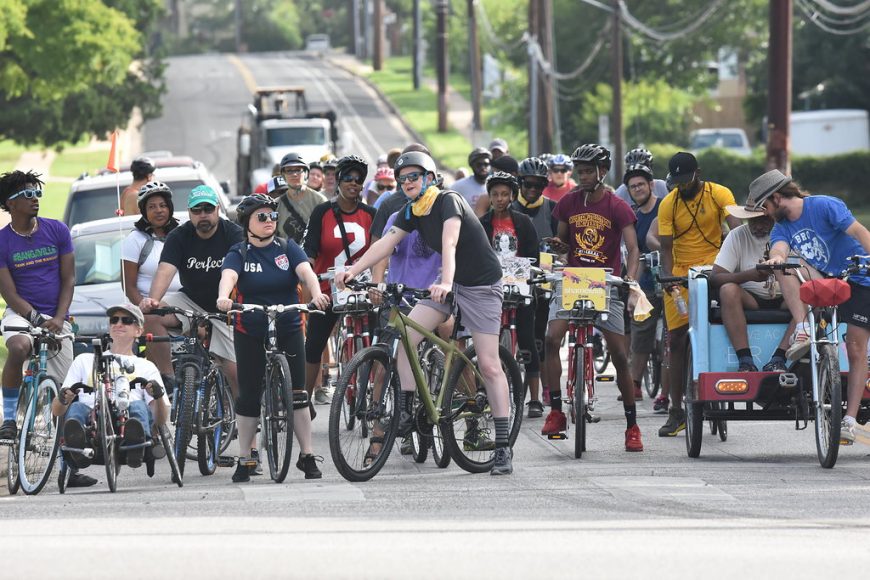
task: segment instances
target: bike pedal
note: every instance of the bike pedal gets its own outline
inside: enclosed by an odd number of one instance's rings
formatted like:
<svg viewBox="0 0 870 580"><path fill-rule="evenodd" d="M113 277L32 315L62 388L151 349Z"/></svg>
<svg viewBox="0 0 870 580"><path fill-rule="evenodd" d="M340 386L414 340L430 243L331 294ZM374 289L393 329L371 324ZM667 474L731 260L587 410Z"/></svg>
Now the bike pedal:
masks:
<svg viewBox="0 0 870 580"><path fill-rule="evenodd" d="M548 434L547 437L550 440L567 440L568 438L567 434L563 432L563 433L552 434Z"/></svg>
<svg viewBox="0 0 870 580"><path fill-rule="evenodd" d="M798 378L796 374L792 373L781 373L778 378L779 384L780 387L789 389L794 388L798 386Z"/></svg>
<svg viewBox="0 0 870 580"><path fill-rule="evenodd" d="M218 461L218 465L221 467L233 467L235 463L234 457L230 456L219 456Z"/></svg>
<svg viewBox="0 0 870 580"><path fill-rule="evenodd" d="M590 414L592 413L586 413L585 417L588 424L589 423L596 423L600 422L601 418L602 417L595 415Z"/></svg>
<svg viewBox="0 0 870 580"><path fill-rule="evenodd" d="M15 440L7 439L3 439L1 440L0 441L0 445L12 446L15 444Z"/></svg>
<svg viewBox="0 0 870 580"><path fill-rule="evenodd" d="M601 375L596 377L596 381L601 382L611 382L609 383L615 382L615 376L613 375Z"/></svg>

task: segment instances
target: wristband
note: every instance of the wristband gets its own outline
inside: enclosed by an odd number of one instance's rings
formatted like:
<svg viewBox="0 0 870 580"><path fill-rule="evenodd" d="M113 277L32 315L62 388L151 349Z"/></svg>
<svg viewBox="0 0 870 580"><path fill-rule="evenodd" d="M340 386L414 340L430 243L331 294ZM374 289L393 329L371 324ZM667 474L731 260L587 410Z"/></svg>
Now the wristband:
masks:
<svg viewBox="0 0 870 580"><path fill-rule="evenodd" d="M40 313L34 309L30 311L28 316L30 324L33 326L38 326L41 324L42 320Z"/></svg>

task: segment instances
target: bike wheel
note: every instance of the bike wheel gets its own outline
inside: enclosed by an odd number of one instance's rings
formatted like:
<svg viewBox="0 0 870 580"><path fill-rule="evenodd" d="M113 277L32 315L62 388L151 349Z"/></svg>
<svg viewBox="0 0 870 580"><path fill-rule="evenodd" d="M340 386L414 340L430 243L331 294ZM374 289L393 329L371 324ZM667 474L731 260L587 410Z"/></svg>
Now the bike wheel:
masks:
<svg viewBox="0 0 870 580"><path fill-rule="evenodd" d="M657 396L661 385L661 366L662 362L660 348L660 341L657 340L654 346L654 350L648 357L643 379L645 389L649 397L653 399Z"/></svg>
<svg viewBox="0 0 870 580"><path fill-rule="evenodd" d="M115 428L109 400L108 401L105 384L101 383L99 389L97 412L98 429L101 447L107 478L107 482L111 492L115 492L117 488L117 478L120 465L119 440Z"/></svg>
<svg viewBox="0 0 870 580"><path fill-rule="evenodd" d="M197 460L200 473L205 476L214 474L217 465L223 434L222 428L224 411L221 393L222 389L221 380L216 369L209 374L205 384L204 395L196 412L197 416L196 424L198 428L197 439Z"/></svg>
<svg viewBox="0 0 870 580"><path fill-rule="evenodd" d="M46 375L39 383L27 406L24 421L24 427L19 434L19 457L21 488L27 495L34 495L40 492L48 481L59 450L58 419L52 415L51 408L52 401L57 397L58 389L56 379Z"/></svg>
<svg viewBox="0 0 870 580"><path fill-rule="evenodd" d="M352 340L347 338L341 344L338 355L338 376L342 375L344 370L355 354L363 349L363 342L361 337L357 337ZM351 377L350 382L350 388L347 389L345 395L347 404L342 406L344 425L347 430L353 430L356 418L352 410L354 408L356 392L355 377Z"/></svg>
<svg viewBox="0 0 870 580"><path fill-rule="evenodd" d="M455 462L463 469L472 473L488 472L493 465L492 453L495 448L495 425L484 385L462 359L456 358L448 383L450 390L444 395L442 432L445 447ZM509 446L513 445L520 429L524 404L524 390L521 374L516 361L505 348L499 347L499 358L508 383L510 408L509 413ZM473 345L464 351L466 356L476 366L476 351Z"/></svg>
<svg viewBox="0 0 870 580"><path fill-rule="evenodd" d="M396 435L396 428L399 415L397 411L398 379L393 367L390 355L382 347L369 347L360 351L351 359L339 378L331 405L328 431L331 454L336 468L345 479L352 482L368 481L378 473L389 457ZM348 431L343 419L343 406L347 405L347 388L356 387L356 393L351 411L355 418L355 427Z"/></svg>
<svg viewBox="0 0 870 580"><path fill-rule="evenodd" d="M607 350L604 338L600 334L596 333L593 336L594 369L596 373L602 373L606 370L610 363L610 356Z"/></svg>
<svg viewBox="0 0 870 580"><path fill-rule="evenodd" d="M199 369L193 363L185 363L181 370L181 384L176 387L177 404L178 408L177 419L175 427L175 446L174 453L179 469L179 473L183 477L188 450L193 434L195 407L197 386L199 381Z"/></svg>
<svg viewBox="0 0 870 580"><path fill-rule="evenodd" d="M172 475L172 480L179 487L183 487L183 477L176 459L174 452L174 444L171 431L167 425L163 424L158 427L158 433L166 454L166 458L169 464Z"/></svg>
<svg viewBox="0 0 870 580"><path fill-rule="evenodd" d="M575 371L574 375L576 384L573 389L573 398L572 402L575 419L575 458L580 459L582 454L586 449L586 434L587 420L586 422L587 411L588 393L585 382L586 373L585 369L587 352L585 348L575 348Z"/></svg>
<svg viewBox="0 0 870 580"><path fill-rule="evenodd" d="M703 403L699 403L694 400L692 360L692 353L691 346L688 346L685 361L684 384L684 397L686 430L686 434L685 438L688 456L694 458L699 457L702 442L703 432Z"/></svg>
<svg viewBox="0 0 870 580"><path fill-rule="evenodd" d="M815 429L817 453L820 464L824 468L832 468L836 463L838 456L842 415L842 390L838 356L835 347L830 344L819 344L818 349L817 372L819 396L820 400L815 402Z"/></svg>
<svg viewBox="0 0 870 580"><path fill-rule="evenodd" d="M7 465L7 485L10 496L16 494L20 487L19 450L19 443L20 437L16 437L8 450ZM25 396L27 389L22 386L19 390L19 395L16 407L15 421L18 435L22 432L24 424L24 419L26 408Z"/></svg>
<svg viewBox="0 0 870 580"><path fill-rule="evenodd" d="M221 404L223 411L223 416L221 428L221 439L219 453L224 454L236 436L236 420L234 402L232 391L228 381L219 369L215 369L216 373L215 382L221 386L218 390Z"/></svg>
<svg viewBox="0 0 870 580"><path fill-rule="evenodd" d="M427 344L423 349L423 353L421 357L421 362L425 371L430 394L433 402L437 400L442 384L444 369L444 356L438 347L423 341ZM451 462L450 454L445 449L440 427L434 424L431 430L431 440L430 444L433 460L438 468L446 468Z"/></svg>
<svg viewBox="0 0 870 580"><path fill-rule="evenodd" d="M287 475L292 457L293 431L293 405L292 384L289 365L284 355L278 355L273 358L263 398L262 426L264 433L266 452L269 465L271 478L277 483L283 482Z"/></svg>
<svg viewBox="0 0 870 580"><path fill-rule="evenodd" d="M57 481L59 494L64 494L66 490L69 474L70 471L68 466L65 461L61 460L61 465L59 469L58 482Z"/></svg>

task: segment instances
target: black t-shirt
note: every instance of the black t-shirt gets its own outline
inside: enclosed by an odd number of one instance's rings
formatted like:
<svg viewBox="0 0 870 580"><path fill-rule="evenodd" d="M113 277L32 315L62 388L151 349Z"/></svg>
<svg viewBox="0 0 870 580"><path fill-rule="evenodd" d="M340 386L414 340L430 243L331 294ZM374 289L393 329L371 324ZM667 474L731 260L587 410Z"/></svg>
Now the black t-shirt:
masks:
<svg viewBox="0 0 870 580"><path fill-rule="evenodd" d="M417 230L428 246L438 253L442 253L442 235L444 222L453 217L460 216L461 224L456 250L454 282L464 286L480 286L496 284L502 277L501 266L479 220L463 197L455 191L443 191L434 202L429 214L421 217L414 216L411 212L401 211L394 222L394 226L407 232Z"/></svg>
<svg viewBox="0 0 870 580"><path fill-rule="evenodd" d="M203 239L198 236L192 223L188 222L176 228L168 235L160 257L160 262L165 262L175 266L178 270L183 292L201 308L207 312L216 312L216 303L223 261L232 246L244 240L244 232L240 226L222 218L218 222L217 229L211 238Z"/></svg>
<svg viewBox="0 0 870 580"><path fill-rule="evenodd" d="M388 198L384 200L378 208L372 225L371 236L383 237L383 232L390 216L401 209L407 204L409 200L402 192L397 190L391 194Z"/></svg>

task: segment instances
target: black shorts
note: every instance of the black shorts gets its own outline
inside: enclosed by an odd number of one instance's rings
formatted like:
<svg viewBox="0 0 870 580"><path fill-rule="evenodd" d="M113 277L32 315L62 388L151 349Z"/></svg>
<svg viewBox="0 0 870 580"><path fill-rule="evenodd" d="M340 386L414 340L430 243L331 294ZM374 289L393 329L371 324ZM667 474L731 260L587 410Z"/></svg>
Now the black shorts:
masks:
<svg viewBox="0 0 870 580"><path fill-rule="evenodd" d="M760 310L777 310L781 309L785 299L781 296L771 298L769 297L765 297L749 292L749 293L756 301Z"/></svg>
<svg viewBox="0 0 870 580"><path fill-rule="evenodd" d="M838 307L838 318L840 322L851 324L864 328L870 328L870 300L870 287L857 284L850 281L851 293L850 299Z"/></svg>

